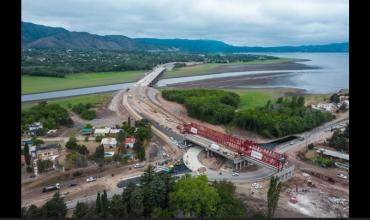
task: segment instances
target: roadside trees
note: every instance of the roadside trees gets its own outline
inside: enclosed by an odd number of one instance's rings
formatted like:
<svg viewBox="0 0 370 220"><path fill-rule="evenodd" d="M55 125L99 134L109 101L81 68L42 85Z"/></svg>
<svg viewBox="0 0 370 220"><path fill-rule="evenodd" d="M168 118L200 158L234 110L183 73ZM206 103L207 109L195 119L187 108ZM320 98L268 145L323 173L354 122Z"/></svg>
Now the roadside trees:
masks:
<svg viewBox="0 0 370 220"><path fill-rule="evenodd" d="M78 202L72 216L74 218L79 218L88 217L89 213L89 208L87 204L85 203Z"/></svg>
<svg viewBox="0 0 370 220"><path fill-rule="evenodd" d="M67 212L67 208L63 198L60 197L59 192L56 192L51 200L48 201L42 208L42 216L50 218L51 217L60 218L64 218Z"/></svg>
<svg viewBox="0 0 370 220"><path fill-rule="evenodd" d="M279 177L272 176L270 180L270 184L269 189L267 195L268 204L266 205L268 206L267 215L271 219L274 215L276 208L277 207L281 189L282 187L281 183L278 178Z"/></svg>
<svg viewBox="0 0 370 220"><path fill-rule="evenodd" d="M197 177L193 177L189 175L184 175L186 176L182 178L175 184L174 191L170 193L170 206L172 210L176 213L180 212L186 217L208 217L215 216L217 209L217 205L220 201L220 198L218 194L216 189L209 185L207 176L202 175Z"/></svg>

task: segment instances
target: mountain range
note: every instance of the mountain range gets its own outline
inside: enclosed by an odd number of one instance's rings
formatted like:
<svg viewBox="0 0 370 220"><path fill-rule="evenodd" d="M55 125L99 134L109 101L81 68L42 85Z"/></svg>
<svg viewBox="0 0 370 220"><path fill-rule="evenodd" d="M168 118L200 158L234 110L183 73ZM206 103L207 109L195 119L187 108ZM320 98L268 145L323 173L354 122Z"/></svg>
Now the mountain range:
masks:
<svg viewBox="0 0 370 220"><path fill-rule="evenodd" d="M85 32L79 32L69 31L63 28L57 27L51 27L35 24L28 22L22 22L21 29L22 48L53 48L68 49L91 50L111 50L134 51L177 51L186 52L209 53L222 52L226 53L247 52L348 52L349 46L348 42L319 45L288 46L270 47L259 47L235 46L216 40L200 40L178 39L137 38L131 38L121 35L106 35L102 36Z"/></svg>

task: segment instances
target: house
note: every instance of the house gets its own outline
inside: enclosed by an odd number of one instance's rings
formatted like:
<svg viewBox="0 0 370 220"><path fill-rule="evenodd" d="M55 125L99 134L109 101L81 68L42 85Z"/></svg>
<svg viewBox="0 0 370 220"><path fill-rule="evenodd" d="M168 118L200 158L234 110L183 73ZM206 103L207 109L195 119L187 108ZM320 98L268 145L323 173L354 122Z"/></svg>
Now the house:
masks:
<svg viewBox="0 0 370 220"><path fill-rule="evenodd" d="M36 122L30 125L29 126L29 131L35 131L43 128L43 124L42 126L41 122Z"/></svg>
<svg viewBox="0 0 370 220"><path fill-rule="evenodd" d="M36 149L36 157L39 159L44 160L54 158L55 156L59 156L60 150L60 145L58 144L47 144L49 145L37 146Z"/></svg>
<svg viewBox="0 0 370 220"><path fill-rule="evenodd" d="M44 127L43 126L41 123L42 122L36 122L30 125L29 126L29 130L27 132L28 135L32 136L36 135L36 132Z"/></svg>
<svg viewBox="0 0 370 220"><path fill-rule="evenodd" d="M135 144L136 140L134 137L127 137L125 140L125 146L128 147L133 148L134 146L134 142Z"/></svg>
<svg viewBox="0 0 370 220"><path fill-rule="evenodd" d="M30 145L28 146L32 145L32 140L30 139L26 139L28 140L22 140L22 146L24 146L26 144Z"/></svg>
<svg viewBox="0 0 370 220"><path fill-rule="evenodd" d="M123 130L121 129L112 129L114 128L110 129L109 134L116 134L120 132L121 131Z"/></svg>
<svg viewBox="0 0 370 220"><path fill-rule="evenodd" d="M331 157L340 159L344 160L349 161L349 154L339 152L330 150L328 149L321 148L317 149L316 153L325 155Z"/></svg>
<svg viewBox="0 0 370 220"><path fill-rule="evenodd" d="M83 128L81 131L82 135L91 135L93 130L91 129L93 128Z"/></svg>
<svg viewBox="0 0 370 220"><path fill-rule="evenodd" d="M331 103L320 103L318 104L316 109L324 110L327 111L332 112L336 112L338 108L335 104Z"/></svg>
<svg viewBox="0 0 370 220"><path fill-rule="evenodd" d="M98 128L94 130L94 136L106 136L104 135L109 134L111 128L110 127L106 127L104 128Z"/></svg>
<svg viewBox="0 0 370 220"><path fill-rule="evenodd" d="M117 145L117 142L115 138L104 138L101 140L101 144L105 147L114 147L114 149Z"/></svg>

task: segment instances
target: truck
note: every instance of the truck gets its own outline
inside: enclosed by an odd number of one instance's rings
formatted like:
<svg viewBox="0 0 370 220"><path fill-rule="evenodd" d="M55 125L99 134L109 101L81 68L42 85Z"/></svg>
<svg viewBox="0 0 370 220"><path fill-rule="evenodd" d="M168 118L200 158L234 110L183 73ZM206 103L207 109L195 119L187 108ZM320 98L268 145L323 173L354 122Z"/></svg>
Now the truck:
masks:
<svg viewBox="0 0 370 220"><path fill-rule="evenodd" d="M59 183L55 183L57 184L47 186L43 188L42 192L44 193L47 192L51 191L58 190L60 189L60 185Z"/></svg>
<svg viewBox="0 0 370 220"><path fill-rule="evenodd" d="M210 148L214 150L219 151L220 148L219 145L215 144L211 144L210 147Z"/></svg>

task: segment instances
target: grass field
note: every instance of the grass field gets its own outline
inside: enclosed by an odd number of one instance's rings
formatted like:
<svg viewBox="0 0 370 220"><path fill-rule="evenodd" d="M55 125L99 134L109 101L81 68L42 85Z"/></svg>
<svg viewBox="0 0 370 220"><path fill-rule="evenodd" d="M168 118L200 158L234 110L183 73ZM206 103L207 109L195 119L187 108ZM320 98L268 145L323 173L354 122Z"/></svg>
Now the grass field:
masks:
<svg viewBox="0 0 370 220"><path fill-rule="evenodd" d="M115 72L93 73L89 73L69 74L65 78L49 77L36 76L22 75L22 94L26 94L33 93L53 91L94 86L102 85L115 84L135 81L142 77L146 71L126 71L122 72Z"/></svg>
<svg viewBox="0 0 370 220"><path fill-rule="evenodd" d="M163 78L170 78L186 76L201 75L201 74L210 73L211 71L223 66L242 65L252 65L265 64L269 64L285 62L292 60L293 59L287 58L280 58L280 59L258 60L256 60L248 62L237 62L225 64L226 63L211 63L196 65L192 66L175 68L171 71L165 72L162 77Z"/></svg>
<svg viewBox="0 0 370 220"><path fill-rule="evenodd" d="M245 89L241 90L229 90L236 92L240 97L241 102L240 105L240 109L255 109L253 108L264 106L267 102L269 100L274 100L281 96L280 92L278 91L271 90L265 89L267 90L257 89Z"/></svg>
<svg viewBox="0 0 370 220"><path fill-rule="evenodd" d="M89 103L95 106L97 106L105 102L112 94L113 93L103 93L99 94L94 94L67 98L59 99L48 101L48 103L55 103L60 105L65 108L67 108L68 104L75 105L80 103L85 104ZM33 106L37 104L39 102L30 102L28 103L22 103L22 110L26 110Z"/></svg>
<svg viewBox="0 0 370 220"><path fill-rule="evenodd" d="M293 94L299 92L299 90L292 88L274 88L272 89L230 89L227 91L232 91L239 94L241 102L239 109L252 109L258 107L264 106L268 100L274 101L280 97L293 96L288 93ZM327 102L329 99L331 94L304 94L305 100L306 105L316 104L320 102Z"/></svg>

